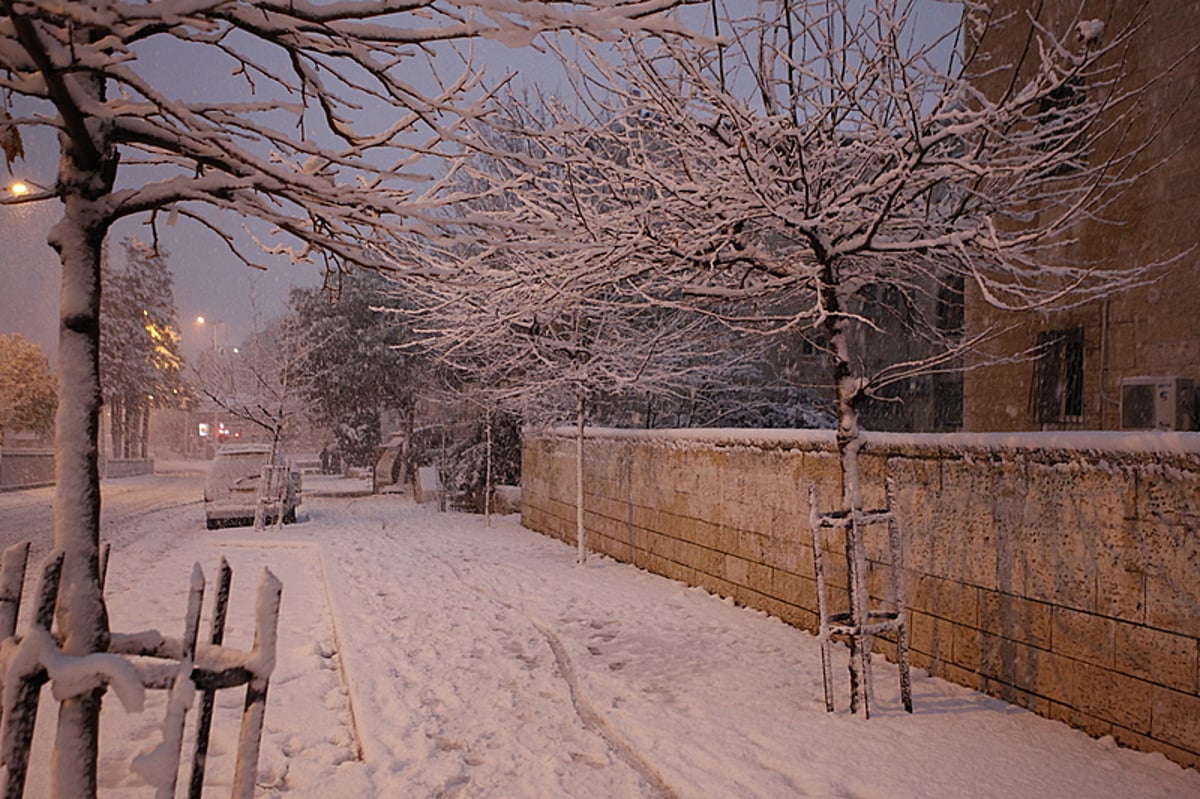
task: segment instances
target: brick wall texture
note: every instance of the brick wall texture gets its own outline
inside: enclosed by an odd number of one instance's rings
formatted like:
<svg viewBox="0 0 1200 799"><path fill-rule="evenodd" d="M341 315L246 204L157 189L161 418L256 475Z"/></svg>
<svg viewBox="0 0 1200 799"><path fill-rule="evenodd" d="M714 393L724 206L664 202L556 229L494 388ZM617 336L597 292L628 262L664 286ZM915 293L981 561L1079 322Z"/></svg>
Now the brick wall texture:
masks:
<svg viewBox="0 0 1200 799"><path fill-rule="evenodd" d="M867 508L887 505L884 485L892 485L891 505L901 526L912 665L1132 748L1160 752L1188 767L1200 766L1200 434L1163 434L1158 438L1098 436L1049 448L1011 436L1002 448L980 436L872 436L860 460ZM815 482L821 511L835 509L841 490L837 455L829 432L641 432L593 430L585 441L585 521L588 549L726 597L812 631L818 625L807 486ZM522 522L530 529L575 542L575 457L569 432L528 434L523 455ZM891 587L884 528L867 533L873 603L888 601ZM843 543L826 530L826 566L834 610L846 607ZM876 641L876 650L891 655L889 641Z"/></svg>

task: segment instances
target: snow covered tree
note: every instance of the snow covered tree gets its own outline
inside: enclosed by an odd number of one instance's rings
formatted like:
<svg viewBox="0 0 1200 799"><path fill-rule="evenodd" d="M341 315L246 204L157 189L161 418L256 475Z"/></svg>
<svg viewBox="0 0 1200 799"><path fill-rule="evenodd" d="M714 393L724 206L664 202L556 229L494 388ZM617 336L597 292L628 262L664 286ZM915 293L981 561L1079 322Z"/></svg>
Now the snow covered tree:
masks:
<svg viewBox="0 0 1200 799"><path fill-rule="evenodd" d="M288 437L294 424L307 410L307 402L297 390L298 364L305 356L307 343L295 328L280 318L262 326L256 321L254 332L239 346L201 353L193 376L198 391L225 412L255 428L272 446L273 451L279 450Z"/></svg>
<svg viewBox="0 0 1200 799"><path fill-rule="evenodd" d="M48 360L39 347L18 334L0 335L0 445L4 442L5 432L17 430L28 430L43 436L52 431L57 400L57 385Z"/></svg>
<svg viewBox="0 0 1200 799"><path fill-rule="evenodd" d="M457 247L435 250L426 242L392 254L397 263L391 278L406 281L401 293L416 305L414 328L442 365L459 374L466 388L488 406L518 411L527 422L572 421L576 428L577 492L577 559L584 562L587 553L583 523L584 429L595 402L630 394L684 397L702 384L739 383L747 362L730 344L729 330L709 316L666 307L647 298L653 296L652 276L637 276L641 266L627 263L624 248L579 246L579 239L564 239L565 246L554 246L539 236L515 232L488 247ZM571 175L548 166L537 179L505 172L506 166L494 162L480 179L511 187L524 179L524 200L556 205L563 213L553 221L560 233L570 229L583 237L582 219L574 209L604 198L585 194L602 183L576 183ZM500 203L487 207L478 205L460 219L446 221L443 237L476 242L490 226L489 215L496 214L509 225L526 210Z"/></svg>
<svg viewBox="0 0 1200 799"><path fill-rule="evenodd" d="M1123 270L1101 269L1063 249L1082 220L1101 221L1113 198L1153 164L1139 157L1171 111L1147 107L1148 88L1165 74L1130 75L1127 55L1145 5L1073 4L1043 18L1020 2L964 3L961 23L916 35L916 0L785 0L754 5L713 2L715 25L726 44L710 49L687 42L623 43L624 59L616 67L596 53L578 73L575 97L558 105L539 135L543 152L560 154L559 170L601 176L611 196L603 203L579 204L580 224L558 225L560 209L535 196L521 207L543 241L529 248L565 250L564 235L587 251L623 248L624 279L653 274L659 303L674 307L686 300L738 326L800 336L825 353L838 409L837 441L843 476L838 513L859 514L864 502L857 455L865 440L859 425L864 403L912 377L956 370L995 330L962 335L961 314L931 312L943 298L948 309L963 292L1004 310L1062 309L1146 282L1174 255L1152 256ZM860 540L850 536L852 604L866 607ZM573 267L564 260L555 281L568 286L593 269L583 257ZM527 144L517 155L536 173ZM989 46L1001 34L1009 46Z"/></svg>
<svg viewBox="0 0 1200 799"><path fill-rule="evenodd" d="M29 202L56 196L64 214L49 236L63 266L55 542L66 554L57 621L65 654L78 656L107 649L108 621L98 576L99 494L97 439L100 398L98 351L101 248L111 225L134 215L190 220L210 230L234 257L253 262L236 233L249 218L281 237L271 246L302 260L320 252L347 265L376 265L363 248L376 227L419 228L430 207L415 182L418 160L439 152L439 142L454 138L460 120L475 113L477 69L451 56L434 63L437 43L484 38L522 46L544 31L580 31L614 35L673 30L672 0L513 3L501 0L390 2L275 0L181 4L172 0L45 3L38 0L2 0L0 12L0 143L9 162L21 155L25 136L57 135L62 154L53 188L22 198ZM55 765L54 797L93 797L98 710L103 688L98 687L61 702L55 751L76 753ZM195 57L206 79L187 86L170 86L161 64ZM418 79L419 65L441 70Z"/></svg>
<svg viewBox="0 0 1200 799"><path fill-rule="evenodd" d="M386 282L376 274L364 273L340 275L338 288L295 289L290 296L290 314L286 321L296 338L304 343L296 364L296 388L308 401L308 415L313 423L333 430L337 448L352 466L372 465L381 441L381 416L386 411L395 411L411 437L417 400L428 366L417 351L403 346L412 338L407 326L392 316L376 309L385 302Z"/></svg>
<svg viewBox="0 0 1200 799"><path fill-rule="evenodd" d="M100 372L103 400L109 408L113 457L146 457L150 409L154 407L179 407L189 399L190 393L184 381L177 313L173 297L171 273L166 262L167 255L134 238L123 241L123 266L116 266L109 257L102 259L102 293L100 327Z"/></svg>

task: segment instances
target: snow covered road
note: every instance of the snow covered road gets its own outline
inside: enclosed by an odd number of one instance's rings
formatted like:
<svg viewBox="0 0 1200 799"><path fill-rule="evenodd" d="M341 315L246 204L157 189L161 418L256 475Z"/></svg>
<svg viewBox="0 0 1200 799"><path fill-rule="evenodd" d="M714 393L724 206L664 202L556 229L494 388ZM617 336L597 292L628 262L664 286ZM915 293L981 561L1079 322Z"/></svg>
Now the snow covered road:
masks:
<svg viewBox="0 0 1200 799"><path fill-rule="evenodd" d="M139 535L146 525L135 522L139 517L168 509L177 515L190 506L200 507L202 500L204 468L203 462L179 462L166 465L155 474L102 481L102 538L119 546L131 535ZM38 488L0 492L0 550L19 541L31 540L30 563L37 563L50 550L53 533L54 486Z"/></svg>
<svg viewBox="0 0 1200 799"><path fill-rule="evenodd" d="M876 666L877 714L869 721L823 710L818 653L813 636L700 591L600 558L576 567L573 548L523 529L514 517L492 520L433 511L398 497L309 497L306 520L277 532L205 531L199 510L132 521L112 561L108 590L114 629L129 631L153 626L175 636L182 625L185 583L194 560L211 575L223 553L236 570L228 645L249 647L253 587L266 564L284 581L279 664L271 684L259 781L261 796L336 799L411 797L690 797L843 797L847 799L1080 797L1122 799L1200 797L1200 776L1157 756L1133 752L916 672L913 716L899 710L894 669ZM156 744L163 699L155 696L141 715L126 714L111 695L106 705L101 781L105 798L152 796L127 769L132 756ZM228 785L241 696L229 691L219 699L209 783ZM844 663L838 664L839 700L845 706Z"/></svg>

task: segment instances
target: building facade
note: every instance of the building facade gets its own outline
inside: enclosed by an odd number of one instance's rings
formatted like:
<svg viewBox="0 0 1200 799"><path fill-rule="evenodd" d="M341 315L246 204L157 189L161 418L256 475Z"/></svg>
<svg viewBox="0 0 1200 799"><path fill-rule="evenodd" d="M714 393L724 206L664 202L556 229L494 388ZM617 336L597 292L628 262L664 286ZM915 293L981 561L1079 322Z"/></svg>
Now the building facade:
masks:
<svg viewBox="0 0 1200 799"><path fill-rule="evenodd" d="M1194 380L1200 379L1200 134L1200 4L1192 0L1166 0L1148 5L1132 0L1085 2L1083 19L1098 19L1116 31L1136 13L1138 26L1125 53L1128 84L1149 86L1139 124L1122 142L1150 141L1136 161L1140 173L1104 211L1105 220L1091 220L1075 228L1066 256L1116 270L1161 262L1146 284L1069 311L1007 314L990 309L968 286L965 315L969 335L991 328L1005 330L987 345L991 354L1015 356L1009 363L968 370L964 381L964 430L1001 431L1072 429L1197 429ZM998 5L1026 12L1049 29L1077 23L1077 3L1057 4L1026 0L1002 0ZM987 33L986 47L1002 56L1024 45L1028 22Z"/></svg>

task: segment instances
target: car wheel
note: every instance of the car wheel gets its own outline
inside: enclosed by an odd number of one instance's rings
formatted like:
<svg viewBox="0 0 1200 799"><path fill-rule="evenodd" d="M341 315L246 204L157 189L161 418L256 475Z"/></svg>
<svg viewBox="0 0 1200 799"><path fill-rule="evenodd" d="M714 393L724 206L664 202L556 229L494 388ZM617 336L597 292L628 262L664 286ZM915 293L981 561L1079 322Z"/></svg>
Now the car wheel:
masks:
<svg viewBox="0 0 1200 799"><path fill-rule="evenodd" d="M215 519L207 519L207 529L212 530L219 529L220 525L219 521Z"/></svg>

